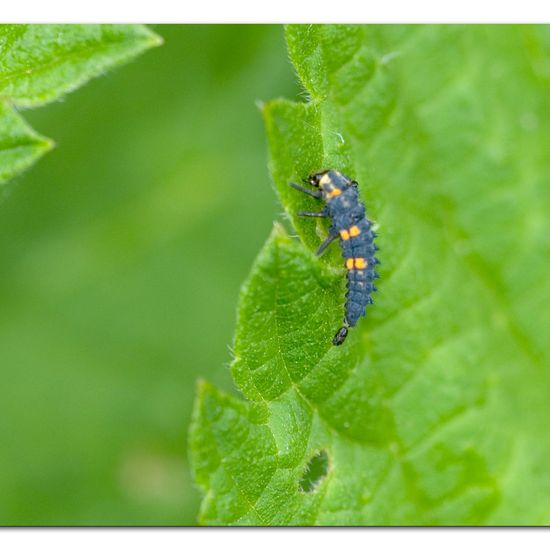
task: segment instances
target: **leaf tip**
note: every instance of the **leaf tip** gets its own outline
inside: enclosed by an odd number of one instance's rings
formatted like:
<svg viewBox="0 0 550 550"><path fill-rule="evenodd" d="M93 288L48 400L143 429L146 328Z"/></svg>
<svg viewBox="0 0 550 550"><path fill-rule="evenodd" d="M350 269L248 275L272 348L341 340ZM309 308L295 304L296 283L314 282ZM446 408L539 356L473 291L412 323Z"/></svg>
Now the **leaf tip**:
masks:
<svg viewBox="0 0 550 550"><path fill-rule="evenodd" d="M146 32L146 42L149 47L159 47L163 45L164 45L164 38L147 27L144 27L144 28Z"/></svg>
<svg viewBox="0 0 550 550"><path fill-rule="evenodd" d="M279 222L275 221L271 232L263 248L264 252L274 248L284 247L289 245L292 240L285 227Z"/></svg>
<svg viewBox="0 0 550 550"><path fill-rule="evenodd" d="M44 154L48 152L57 147L57 143L54 140L47 137L39 136L39 137L36 144L38 149Z"/></svg>
<svg viewBox="0 0 550 550"><path fill-rule="evenodd" d="M288 234L286 230L282 224L276 221L273 224L273 228L271 233L270 238L274 239L279 238L287 238Z"/></svg>
<svg viewBox="0 0 550 550"><path fill-rule="evenodd" d="M214 388L211 383L209 383L206 379L202 378L199 378L196 383L197 397L199 400L203 398L205 394L211 393L215 389Z"/></svg>

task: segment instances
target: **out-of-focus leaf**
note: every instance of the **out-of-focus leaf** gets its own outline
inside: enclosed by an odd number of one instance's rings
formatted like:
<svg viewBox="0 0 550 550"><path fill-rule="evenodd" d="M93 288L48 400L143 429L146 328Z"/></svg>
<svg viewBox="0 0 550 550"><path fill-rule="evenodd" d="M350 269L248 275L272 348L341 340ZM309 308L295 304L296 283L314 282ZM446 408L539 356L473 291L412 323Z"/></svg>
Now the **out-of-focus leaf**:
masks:
<svg viewBox="0 0 550 550"><path fill-rule="evenodd" d="M27 168L52 146L52 142L33 132L9 106L15 106L20 108L35 107L57 99L111 68L129 60L145 50L161 43L161 39L142 25L56 25L0 25L0 185Z"/></svg>
<svg viewBox="0 0 550 550"><path fill-rule="evenodd" d="M0 25L0 98L22 107L37 106L56 99L62 95L77 88L92 78L100 75L114 66L130 60L148 48L161 44L161 38L142 25L80 25L55 24L51 25Z"/></svg>
<svg viewBox="0 0 550 550"><path fill-rule="evenodd" d="M50 141L34 132L14 110L4 105L0 104L0 185L4 183L31 165L41 156L53 146Z"/></svg>

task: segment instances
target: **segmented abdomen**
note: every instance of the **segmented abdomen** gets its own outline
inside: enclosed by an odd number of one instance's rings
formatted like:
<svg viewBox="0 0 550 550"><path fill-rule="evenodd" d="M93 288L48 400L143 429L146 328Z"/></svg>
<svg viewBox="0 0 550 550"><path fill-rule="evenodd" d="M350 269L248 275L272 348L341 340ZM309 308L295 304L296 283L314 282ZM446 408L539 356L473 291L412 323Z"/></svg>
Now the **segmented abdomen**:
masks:
<svg viewBox="0 0 550 550"><path fill-rule="evenodd" d="M374 238L368 219L364 218L351 226L347 233L341 232L341 246L344 258L346 258L347 278L347 288L345 310L345 318L350 327L355 326L359 318L365 315L366 305L373 303L370 294L376 289L372 282L376 276L374 269L376 262L374 255L376 248L373 242Z"/></svg>
<svg viewBox="0 0 550 550"><path fill-rule="evenodd" d="M337 220L338 230L340 234L340 241L347 271L347 287L345 311L346 321L350 327L355 326L360 317L364 316L366 306L372 303L371 293L377 289L372 282L377 276L374 270L377 261L374 255L376 248L370 222L365 218L363 205L358 204L351 206L346 214L342 212ZM358 213L362 213L362 217L358 219Z"/></svg>

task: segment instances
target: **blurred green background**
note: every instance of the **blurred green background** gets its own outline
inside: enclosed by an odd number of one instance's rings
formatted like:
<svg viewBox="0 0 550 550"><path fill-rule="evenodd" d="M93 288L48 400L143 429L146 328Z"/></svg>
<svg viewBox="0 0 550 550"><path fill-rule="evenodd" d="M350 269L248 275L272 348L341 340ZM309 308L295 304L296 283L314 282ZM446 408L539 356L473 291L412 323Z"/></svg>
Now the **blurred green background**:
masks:
<svg viewBox="0 0 550 550"><path fill-rule="evenodd" d="M263 125L256 101L281 96L296 97L299 92L287 55L281 26L152 26L166 43L48 107L23 113L34 129L56 141L58 147L5 191L0 199L0 359L2 371L0 394L0 524L118 524L139 525L194 524L200 500L189 473L186 442L196 380L203 376L227 391L233 387L227 370L239 288L280 211L269 181Z"/></svg>

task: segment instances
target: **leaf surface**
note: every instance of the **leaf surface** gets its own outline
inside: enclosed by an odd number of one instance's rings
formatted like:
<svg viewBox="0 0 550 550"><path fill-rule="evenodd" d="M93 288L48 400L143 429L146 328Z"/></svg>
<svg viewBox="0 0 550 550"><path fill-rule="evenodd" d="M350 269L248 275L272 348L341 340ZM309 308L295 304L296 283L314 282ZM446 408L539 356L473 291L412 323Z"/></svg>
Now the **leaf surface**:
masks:
<svg viewBox="0 0 550 550"><path fill-rule="evenodd" d="M377 524L381 525L546 524L550 522L550 440L545 436L550 419L550 289L547 272L550 244L550 188L545 181L550 168L550 28L528 26L307 26L289 26L287 40L291 58L309 98L306 103L277 99L264 106L272 175L280 198L303 244L277 227L259 257L242 292L231 373L246 401L223 395L205 384L199 392L191 434L196 480L205 492L200 520L209 524ZM322 168L336 168L358 180L370 216L378 225L382 277L376 303L339 349L329 343L342 318L345 278L338 247L318 261L312 253L327 234L327 221L296 218L296 211L315 209L315 200L289 189L288 184Z"/></svg>

